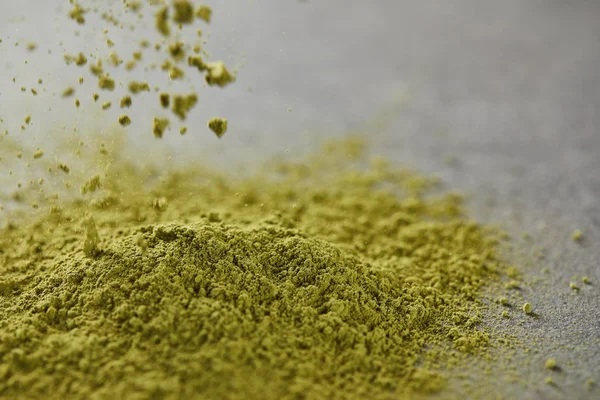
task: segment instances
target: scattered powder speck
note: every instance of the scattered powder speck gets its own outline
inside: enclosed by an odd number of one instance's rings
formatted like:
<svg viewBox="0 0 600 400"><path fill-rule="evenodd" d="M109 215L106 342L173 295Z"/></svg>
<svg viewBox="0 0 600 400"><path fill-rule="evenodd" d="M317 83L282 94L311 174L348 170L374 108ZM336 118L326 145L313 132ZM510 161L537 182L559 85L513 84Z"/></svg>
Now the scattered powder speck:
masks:
<svg viewBox="0 0 600 400"><path fill-rule="evenodd" d="M38 148L34 153L33 155L34 159L38 159L42 157L43 157L44 153L42 150Z"/></svg>
<svg viewBox="0 0 600 400"><path fill-rule="evenodd" d="M558 368L557 367L557 363L555 359L550 358L545 361L544 365L546 369L550 369L550 370Z"/></svg>

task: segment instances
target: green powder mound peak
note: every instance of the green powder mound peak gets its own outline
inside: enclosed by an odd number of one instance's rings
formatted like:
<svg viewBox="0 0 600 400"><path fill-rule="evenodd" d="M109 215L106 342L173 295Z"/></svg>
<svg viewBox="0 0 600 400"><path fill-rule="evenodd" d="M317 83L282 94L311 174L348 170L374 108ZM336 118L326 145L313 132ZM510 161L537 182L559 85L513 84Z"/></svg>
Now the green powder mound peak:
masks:
<svg viewBox="0 0 600 400"><path fill-rule="evenodd" d="M356 141L338 142L302 163L272 163L263 171L247 177L232 177L197 167L170 175L149 189L136 186L141 173L114 165L103 179L102 193L82 194L82 200L56 206L42 219L7 228L0 237L0 397L223 399L403 398L443 389L447 373L469 357L485 352L491 336L480 327L480 289L498 280L504 267L496 255L497 234L463 217L458 195L431 195L433 182L390 167L380 161L367 165Z"/></svg>

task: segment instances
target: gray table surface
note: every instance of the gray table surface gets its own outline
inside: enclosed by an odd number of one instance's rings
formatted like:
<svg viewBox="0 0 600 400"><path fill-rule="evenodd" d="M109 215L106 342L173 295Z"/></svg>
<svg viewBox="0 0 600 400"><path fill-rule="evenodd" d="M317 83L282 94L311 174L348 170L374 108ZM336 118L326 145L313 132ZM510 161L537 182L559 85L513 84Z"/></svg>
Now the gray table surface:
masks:
<svg viewBox="0 0 600 400"><path fill-rule="evenodd" d="M600 398L600 366L600 32L600 2L592 0L501 0L379 0L369 1L347 0L241 0L221 2L206 0L215 10L207 46L215 57L240 66L236 84L224 89L200 88L200 105L187 122L191 132L182 137L173 131L162 142L151 139L150 117L160 110L155 100L131 111L134 122L127 135L140 151L168 150L177 160L204 157L223 167L243 160L259 160L276 153L306 154L321 138L368 130L374 152L390 158L395 163L440 176L450 189L470 193L470 211L481 221L499 224L516 238L527 230L533 239L516 243L526 254L544 248L545 258L522 265L525 283L519 297L531 303L539 318L514 317L500 328L519 337L533 351L517 354L510 365L521 382L509 383L504 372L487 379L490 394L512 398ZM64 66L60 41L69 52L107 50L100 30L107 24L92 20L80 29L65 17L68 1L3 0L0 4L0 116L6 120L2 126L16 132L24 114L32 112L35 124L19 137L25 145L53 145L43 138L49 126L70 125L76 115L78 127L112 130L118 109L99 116L87 99L80 110L57 107L50 113L47 107L60 101L50 95L76 83L77 72ZM150 29L130 32L109 26L109 35L124 53L130 44L152 34ZM220 143L206 130L206 120L216 114L230 118L230 130ZM38 77L44 78L46 92L35 98L16 89L22 85L33 86ZM574 277L588 276L593 283L574 293L568 286ZM550 373L543 368L544 359L551 356L558 360L562 371ZM584 241L575 244L569 237L576 228L584 231ZM29 55L23 45L32 39L40 45L38 51ZM120 1L105 1L103 7L122 7ZM583 383L591 377L597 385L589 391ZM153 80L153 74L139 71L138 78ZM84 94L94 92L93 83L85 83ZM556 385L545 384L544 377L552 375ZM9 177L1 171L0 179L8 183Z"/></svg>

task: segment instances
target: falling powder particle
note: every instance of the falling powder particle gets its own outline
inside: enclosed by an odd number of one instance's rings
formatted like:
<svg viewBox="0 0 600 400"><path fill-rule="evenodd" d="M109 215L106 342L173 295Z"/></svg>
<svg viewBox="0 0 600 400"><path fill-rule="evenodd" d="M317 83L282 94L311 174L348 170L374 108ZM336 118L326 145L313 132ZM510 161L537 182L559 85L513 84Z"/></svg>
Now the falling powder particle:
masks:
<svg viewBox="0 0 600 400"><path fill-rule="evenodd" d="M86 65L88 60L87 59L84 54L80 52L76 59L75 60L75 64L78 66L84 66Z"/></svg>
<svg viewBox="0 0 600 400"><path fill-rule="evenodd" d="M193 22L194 18L194 10L193 5L190 1L186 0L175 0L173 4L174 14L173 20L179 24L188 24Z"/></svg>
<svg viewBox="0 0 600 400"><path fill-rule="evenodd" d="M227 130L227 126L228 122L227 119L219 118L212 118L212 119L208 121L208 127L220 138L225 134Z"/></svg>
<svg viewBox="0 0 600 400"><path fill-rule="evenodd" d="M101 180L99 175L95 175L95 176L91 178L81 186L80 191L81 194L88 194L86 193L94 192L101 187Z"/></svg>
<svg viewBox="0 0 600 400"><path fill-rule="evenodd" d="M169 11L166 5L157 12L155 17L157 30L164 36L170 36L170 27L168 21L169 15Z"/></svg>
<svg viewBox="0 0 600 400"><path fill-rule="evenodd" d="M114 67L117 67L123 63L123 60L119 57L117 53L113 52L112 51L109 55L109 60Z"/></svg>
<svg viewBox="0 0 600 400"><path fill-rule="evenodd" d="M62 163L58 163L57 166L57 168L63 171L64 173L69 174L70 170L70 169L66 164Z"/></svg>
<svg viewBox="0 0 600 400"><path fill-rule="evenodd" d="M165 71L169 70L172 67L173 63L169 60L165 60L161 66L160 65L161 70Z"/></svg>
<svg viewBox="0 0 600 400"><path fill-rule="evenodd" d="M139 1L128 1L125 3L125 7L129 10L134 11L132 12L137 12L141 9L142 5L143 4Z"/></svg>
<svg viewBox="0 0 600 400"><path fill-rule="evenodd" d="M127 115L120 115L118 119L119 124L123 126L127 126L131 124L131 120L129 116Z"/></svg>
<svg viewBox="0 0 600 400"><path fill-rule="evenodd" d="M206 23L210 23L212 14L212 10L209 6L201 5L196 12L196 16L201 19L205 21Z"/></svg>
<svg viewBox="0 0 600 400"><path fill-rule="evenodd" d="M135 68L136 64L137 63L133 60L126 62L126 69L127 71L131 71Z"/></svg>
<svg viewBox="0 0 600 400"><path fill-rule="evenodd" d="M148 83L142 82L133 81L129 83L128 88L131 93L136 94L142 91L146 91L149 92L150 90Z"/></svg>
<svg viewBox="0 0 600 400"><path fill-rule="evenodd" d="M84 24L85 22L84 13L85 15L85 10L83 9L76 3L69 13L69 17L74 20L79 24Z"/></svg>
<svg viewBox="0 0 600 400"><path fill-rule="evenodd" d="M160 103L163 108L168 108L170 105L170 95L166 93L161 93L159 96Z"/></svg>
<svg viewBox="0 0 600 400"><path fill-rule="evenodd" d="M184 71L176 66L173 66L169 71L169 75L170 79L174 80L178 80L183 78L185 74L184 75Z"/></svg>
<svg viewBox="0 0 600 400"><path fill-rule="evenodd" d="M173 59L177 61L181 61L185 56L185 47L184 43L180 41L181 42L176 42L169 45L169 52Z"/></svg>
<svg viewBox="0 0 600 400"><path fill-rule="evenodd" d="M97 76L101 76L103 72L103 68L102 61L99 59L95 65L91 65L90 67L90 71L93 75Z"/></svg>
<svg viewBox="0 0 600 400"><path fill-rule="evenodd" d="M166 210L168 206L168 202L166 198L164 197L159 197L161 198L156 198L153 200L152 207L157 210L160 211L164 211Z"/></svg>
<svg viewBox="0 0 600 400"><path fill-rule="evenodd" d="M103 75L99 78L98 85L100 89L112 91L115 87L115 83L114 80L107 75Z"/></svg>
<svg viewBox="0 0 600 400"><path fill-rule="evenodd" d="M210 86L215 85L223 87L230 83L235 81L235 79L229 72L226 68L223 62L219 61L219 62L210 63L205 66L208 70L208 74L206 76L206 81Z"/></svg>
<svg viewBox="0 0 600 400"><path fill-rule="evenodd" d="M131 106L132 105L132 101L130 96L125 96L121 99L120 103L120 107L123 108L127 108Z"/></svg>
<svg viewBox="0 0 600 400"><path fill-rule="evenodd" d="M69 97L73 95L75 91L75 89L71 87L70 87L66 89L65 89L62 94L62 97Z"/></svg>
<svg viewBox="0 0 600 400"><path fill-rule="evenodd" d="M200 56L189 56L188 59L188 65L196 67L200 72L204 71L208 68L207 67L203 60Z"/></svg>
<svg viewBox="0 0 600 400"><path fill-rule="evenodd" d="M169 125L170 123L168 119L164 118L162 119L158 118L154 118L153 121L153 132L155 137L162 138L165 130Z"/></svg>
<svg viewBox="0 0 600 400"><path fill-rule="evenodd" d="M42 157L44 154L44 152L40 149L38 148L33 155L34 160L35 159L38 159Z"/></svg>
<svg viewBox="0 0 600 400"><path fill-rule="evenodd" d="M174 114L178 116L181 120L185 120L189 111L196 105L198 99L197 94L193 93L188 95L173 95L173 103L172 110Z"/></svg>
<svg viewBox="0 0 600 400"><path fill-rule="evenodd" d="M99 246L100 240L98 232L96 226L95 221L91 217L86 220L85 225L86 232L83 249L84 253L87 257L93 257L97 256L100 252Z"/></svg>

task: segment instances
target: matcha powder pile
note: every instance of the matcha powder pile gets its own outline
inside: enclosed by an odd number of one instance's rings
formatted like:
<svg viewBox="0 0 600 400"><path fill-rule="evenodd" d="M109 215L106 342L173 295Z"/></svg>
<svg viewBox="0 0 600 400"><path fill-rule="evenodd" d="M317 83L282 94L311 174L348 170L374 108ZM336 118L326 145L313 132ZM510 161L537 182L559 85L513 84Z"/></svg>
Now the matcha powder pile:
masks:
<svg viewBox="0 0 600 400"><path fill-rule="evenodd" d="M436 194L434 181L393 169L381 160L366 163L363 145L358 139L328 143L322 151L301 162L273 162L249 177L231 176L197 166L168 175L152 185L147 174L115 161L96 192L81 194L80 200L55 204L36 221L11 225L0 233L0 398L245 399L319 399L342 398L397 399L442 390L449 372L473 355L484 351L492 339L481 325L481 289L499 280L504 266L496 257L497 234L462 217L460 196Z"/></svg>

